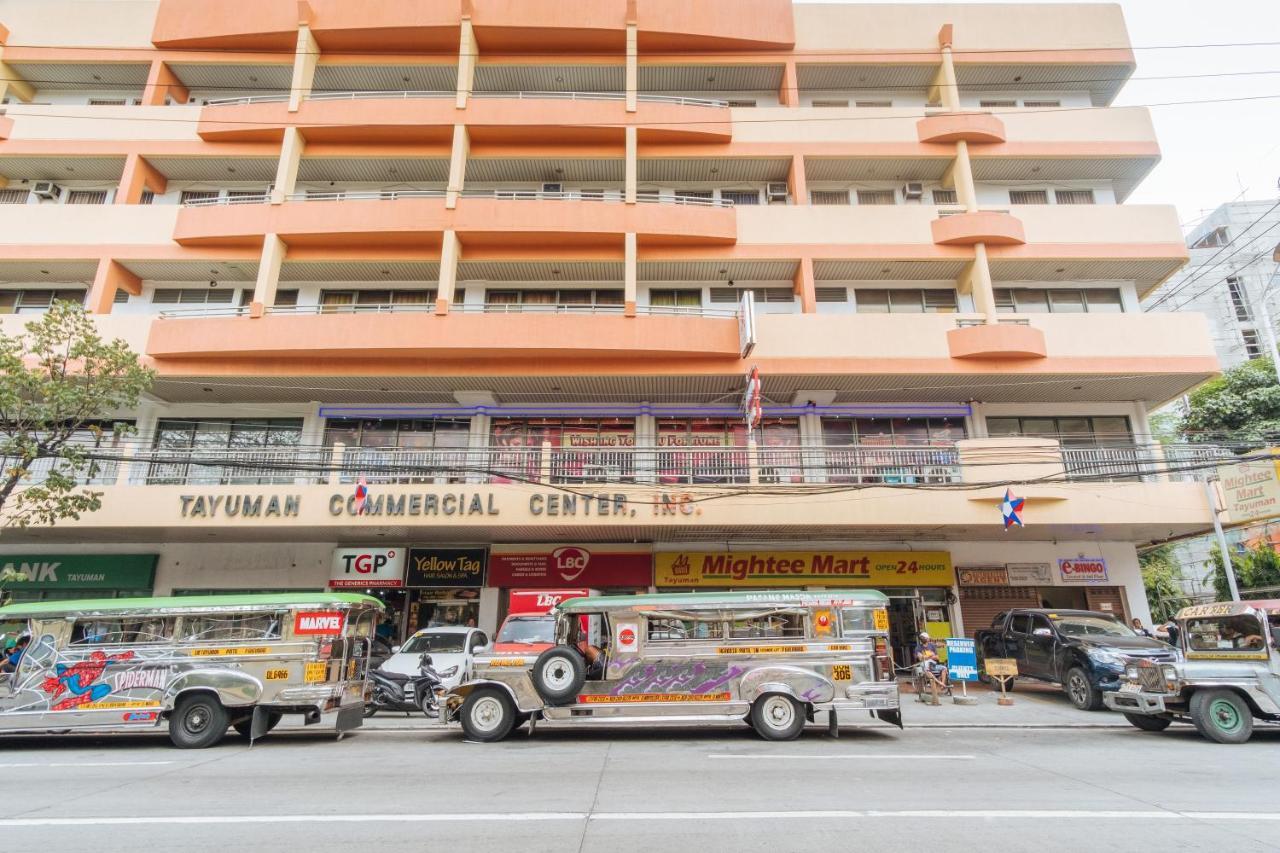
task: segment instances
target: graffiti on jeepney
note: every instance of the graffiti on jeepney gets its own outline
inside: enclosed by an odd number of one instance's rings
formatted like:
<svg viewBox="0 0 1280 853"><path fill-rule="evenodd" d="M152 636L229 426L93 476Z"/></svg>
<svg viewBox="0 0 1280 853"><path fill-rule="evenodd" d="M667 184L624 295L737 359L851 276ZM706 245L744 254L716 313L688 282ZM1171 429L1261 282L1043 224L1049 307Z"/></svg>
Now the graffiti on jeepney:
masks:
<svg viewBox="0 0 1280 853"><path fill-rule="evenodd" d="M42 686L44 691L50 695L51 709L55 711L68 710L101 701L112 692L112 686L99 681L107 667L113 663L134 659L134 651L128 651L110 656L100 651L94 651L88 659L72 665L57 663L54 668L55 675L45 678Z"/></svg>
<svg viewBox="0 0 1280 853"><path fill-rule="evenodd" d="M746 670L738 665L698 661L683 663L633 663L624 671L611 692L614 695L654 693L678 693L699 694L708 693L742 675Z"/></svg>

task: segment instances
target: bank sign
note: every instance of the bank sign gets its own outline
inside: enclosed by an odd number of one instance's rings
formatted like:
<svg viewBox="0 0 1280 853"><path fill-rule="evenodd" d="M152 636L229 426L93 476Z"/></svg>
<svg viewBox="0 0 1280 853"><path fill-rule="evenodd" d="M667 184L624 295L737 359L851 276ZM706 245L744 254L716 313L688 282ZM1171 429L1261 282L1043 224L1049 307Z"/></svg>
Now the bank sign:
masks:
<svg viewBox="0 0 1280 853"><path fill-rule="evenodd" d="M655 586L662 587L711 588L716 587L785 587L811 585L842 587L950 587L956 582L949 552L832 550L813 552L670 552L655 554Z"/></svg>
<svg viewBox="0 0 1280 853"><path fill-rule="evenodd" d="M399 588L404 586L405 552L403 548L340 548L334 550L329 588Z"/></svg>
<svg viewBox="0 0 1280 853"><path fill-rule="evenodd" d="M0 554L0 571L9 570L23 574L26 580L15 580L6 585L16 593L25 590L83 590L152 591L158 556L153 554L28 554L7 555Z"/></svg>

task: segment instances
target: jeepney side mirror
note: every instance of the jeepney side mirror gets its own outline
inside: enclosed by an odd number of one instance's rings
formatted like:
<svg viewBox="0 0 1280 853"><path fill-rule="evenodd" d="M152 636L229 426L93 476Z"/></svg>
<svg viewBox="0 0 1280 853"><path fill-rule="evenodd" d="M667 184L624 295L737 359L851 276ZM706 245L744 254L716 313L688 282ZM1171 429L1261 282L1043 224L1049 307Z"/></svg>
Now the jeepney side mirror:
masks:
<svg viewBox="0 0 1280 853"><path fill-rule="evenodd" d="M1041 627L1033 630L1032 634L1033 636L1045 638L1052 637L1052 629Z"/></svg>
<svg viewBox="0 0 1280 853"><path fill-rule="evenodd" d="M395 654L399 653L401 649L401 645L392 645L391 648L391 654Z"/></svg>
<svg viewBox="0 0 1280 853"><path fill-rule="evenodd" d="M490 649L490 644L486 643L475 645L472 651L473 654L485 654L489 653Z"/></svg>

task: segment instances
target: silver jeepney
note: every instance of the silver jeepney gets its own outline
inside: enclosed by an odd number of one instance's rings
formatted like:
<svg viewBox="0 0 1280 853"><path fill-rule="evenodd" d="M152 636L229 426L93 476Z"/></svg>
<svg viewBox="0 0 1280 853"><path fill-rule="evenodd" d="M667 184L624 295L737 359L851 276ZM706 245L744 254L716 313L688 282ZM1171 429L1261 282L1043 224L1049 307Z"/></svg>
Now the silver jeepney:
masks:
<svg viewBox="0 0 1280 853"><path fill-rule="evenodd" d="M301 593L18 603L0 609L0 625L15 626L30 640L15 672L0 674L0 733L143 730L166 724L175 746L197 748L216 744L231 727L250 739L263 735L286 714L300 714L308 724L329 724L339 734L362 723L368 653L382 603L368 596L340 593Z"/></svg>
<svg viewBox="0 0 1280 853"><path fill-rule="evenodd" d="M456 688L446 699L450 720L458 720L470 739L498 741L522 723L535 721L607 724L620 721L681 722L748 722L766 739L783 740L797 737L806 722L823 713L833 734L841 713L861 712L901 726L898 691L888 644L887 598L877 591L841 592L756 592L646 595L578 598L561 603L555 610L557 645L537 655L488 655L475 658L475 679Z"/></svg>
<svg viewBox="0 0 1280 853"><path fill-rule="evenodd" d="M1203 736L1221 743L1242 743L1250 738L1255 720L1280 724L1280 600L1228 602L1193 606L1178 612L1180 658L1176 663L1155 664L1145 661L1128 664L1119 690L1103 695L1107 708L1123 713L1134 726L1147 731L1161 731L1175 721L1192 723Z"/></svg>

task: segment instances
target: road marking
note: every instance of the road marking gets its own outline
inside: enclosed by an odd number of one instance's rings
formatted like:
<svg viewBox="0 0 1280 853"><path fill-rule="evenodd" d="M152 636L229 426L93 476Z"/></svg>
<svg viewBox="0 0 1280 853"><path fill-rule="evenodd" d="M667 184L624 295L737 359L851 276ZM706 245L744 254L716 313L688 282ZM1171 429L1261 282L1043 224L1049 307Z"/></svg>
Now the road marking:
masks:
<svg viewBox="0 0 1280 853"><path fill-rule="evenodd" d="M798 811L654 812L595 813L571 812L424 814L331 814L211 816L207 815L62 818L20 818L0 819L0 827L71 827L137 825L202 825L312 823L468 823L499 822L612 821L794 820L834 819L838 820L917 819L1016 819L1020 820L1067 819L1254 821L1280 821L1280 812L1186 812L1155 810L1007 810L820 810Z"/></svg>
<svg viewBox="0 0 1280 853"><path fill-rule="evenodd" d="M707 758L723 760L730 759L755 760L817 760L821 761L834 760L974 760L977 756L962 754L828 754L818 755L796 754L708 754Z"/></svg>
<svg viewBox="0 0 1280 853"><path fill-rule="evenodd" d="M173 764L173 761L125 761L121 762L59 762L47 763L41 762L19 763L0 763L0 769L15 768L72 768L105 767L148 766L166 765Z"/></svg>

